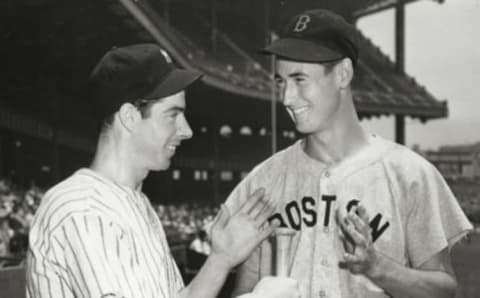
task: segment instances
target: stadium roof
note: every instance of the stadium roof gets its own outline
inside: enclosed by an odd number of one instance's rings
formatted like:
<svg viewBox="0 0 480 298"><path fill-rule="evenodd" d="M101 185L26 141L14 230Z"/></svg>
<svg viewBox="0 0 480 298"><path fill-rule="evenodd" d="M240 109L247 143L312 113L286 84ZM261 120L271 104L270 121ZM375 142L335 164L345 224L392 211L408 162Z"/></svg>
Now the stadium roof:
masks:
<svg viewBox="0 0 480 298"><path fill-rule="evenodd" d="M357 18L369 15L376 13L395 7L395 5L401 0L373 0L371 1L367 1L366 5L362 5L356 8L357 9L352 9L352 14L354 18ZM403 0L403 3L407 4L418 1L419 0ZM439 3L443 3L445 1L443 0L431 0Z"/></svg>
<svg viewBox="0 0 480 298"><path fill-rule="evenodd" d="M175 20L168 23L157 14L158 9L146 2L135 5L139 13L144 13L147 19L152 22L152 33L158 41L168 48L177 59L181 63L186 67L198 68L207 74L205 81L209 85L246 96L269 100L271 96L271 80L261 57L255 56L255 51L263 46L261 41L249 32L261 32L261 29L236 32L237 28L229 30L229 23L237 17L225 8L218 8L219 12L218 20L222 18L229 20L215 28L216 39L215 50L211 44L211 30L214 25L195 11L202 8L190 9L181 5L168 7L171 11L175 12ZM425 120L444 117L448 114L446 102L435 99L426 89L405 73L396 73L394 63L376 46L359 31L357 31L361 51L360 60L353 84L355 102L361 117L367 117L379 115L402 114ZM355 5L348 1L332 1L336 5L350 3L343 8L350 13L359 8L361 3L369 3L373 6L372 1L354 1ZM285 9L290 13L296 13L301 3L308 4L323 2L319 1L304 1L295 2L295 10L285 7L277 13L284 15L280 18L286 18ZM250 37L242 43L242 35ZM248 29L247 25L240 24L243 28ZM247 7L255 3L245 3ZM239 25L236 21L232 21L235 25ZM226 28L227 32L218 28ZM384 1L374 1L379 4ZM248 21L254 24L254 19Z"/></svg>
<svg viewBox="0 0 480 298"><path fill-rule="evenodd" d="M216 30L217 48L214 52L208 45L212 24L201 16L208 16L207 7L188 7L211 1L152 1L152 6L145 0L90 0L74 1L48 0L18 0L14 1L0 1L0 37L2 41L0 53L4 59L4 69L1 73L0 98L0 125L33 135L44 135L47 140L53 136L52 127L59 127L84 135L96 128L89 117L91 110L85 86L86 79L95 62L111 47L141 42L159 42L169 49L174 57L185 66L198 68L207 73L205 83L211 87L233 93L232 102L242 102L239 98L262 99L250 101L268 110L265 99L269 99L270 87L263 58L254 54L264 41L261 16L257 15L263 1L252 0L218 1L220 13L230 9L235 15L219 13L218 21L223 31ZM447 103L438 101L413 79L404 74L395 74L392 64L368 39L363 38L362 45L365 49L354 85L355 101L362 117L386 114L405 114L425 120L447 116ZM343 7L346 14L383 1L323 1L291 0L283 1L285 9L291 7L297 8L312 3ZM124 6L139 7L152 23L156 33L149 32ZM170 12L171 18L168 24L160 5L171 2ZM218 101L227 99L219 92ZM273 15L272 19L279 19L280 13ZM65 138L72 134L58 133ZM219 113L214 117L224 117L223 113ZM263 119L252 114L252 119L259 119ZM239 117L235 113L227 117ZM190 13L195 13L193 20Z"/></svg>

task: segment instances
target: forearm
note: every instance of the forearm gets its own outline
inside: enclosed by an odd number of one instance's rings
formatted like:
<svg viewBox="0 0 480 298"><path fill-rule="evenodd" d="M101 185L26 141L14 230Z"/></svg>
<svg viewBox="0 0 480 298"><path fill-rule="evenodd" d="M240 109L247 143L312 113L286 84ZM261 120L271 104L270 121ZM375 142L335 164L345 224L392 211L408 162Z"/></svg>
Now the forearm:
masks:
<svg viewBox="0 0 480 298"><path fill-rule="evenodd" d="M202 267L199 272L186 288L180 292L180 298L189 298L193 297L198 298L213 298L217 296L221 289L229 273L230 269L222 260L218 258L214 255L210 255L207 259L205 263Z"/></svg>
<svg viewBox="0 0 480 298"><path fill-rule="evenodd" d="M255 286L258 282L260 277L259 272L252 270L245 263L237 268L236 275L235 285L231 297L237 297L244 294L249 293L253 290Z"/></svg>
<svg viewBox="0 0 480 298"><path fill-rule="evenodd" d="M455 297L456 283L454 278L448 273L441 271L428 271L409 268L394 262L384 257L379 257L377 261L377 269L368 274L369 278L378 286L382 288L393 297L397 297L450 298Z"/></svg>

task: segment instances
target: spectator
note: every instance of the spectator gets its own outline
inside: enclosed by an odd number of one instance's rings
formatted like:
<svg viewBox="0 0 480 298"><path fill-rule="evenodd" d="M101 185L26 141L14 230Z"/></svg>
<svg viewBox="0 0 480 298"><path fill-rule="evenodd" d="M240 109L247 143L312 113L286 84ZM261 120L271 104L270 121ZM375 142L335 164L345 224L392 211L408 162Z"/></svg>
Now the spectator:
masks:
<svg viewBox="0 0 480 298"><path fill-rule="evenodd" d="M196 235L196 236L188 248L196 252L204 255L207 256L210 254L211 248L210 244L208 240L207 234L205 230L200 230Z"/></svg>

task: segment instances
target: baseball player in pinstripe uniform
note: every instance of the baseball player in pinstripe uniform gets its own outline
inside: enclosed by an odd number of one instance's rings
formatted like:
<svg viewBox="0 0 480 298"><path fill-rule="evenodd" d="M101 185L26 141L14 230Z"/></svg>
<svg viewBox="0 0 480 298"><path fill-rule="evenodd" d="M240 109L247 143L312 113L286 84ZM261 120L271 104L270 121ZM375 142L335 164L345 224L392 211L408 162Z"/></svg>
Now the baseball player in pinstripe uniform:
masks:
<svg viewBox="0 0 480 298"><path fill-rule="evenodd" d="M299 281L302 298L324 297L341 298L392 297L454 297L456 284L449 253L452 246L472 228L446 183L436 169L419 155L402 146L365 132L360 125L354 105L351 84L358 58L358 48L353 27L340 16L325 10L310 10L295 16L286 27L280 37L264 50L268 53L276 55L276 81L281 101L289 113L298 131L306 136L294 144L258 165L236 188L227 200L226 206L234 210L241 205L246 194L259 187L265 188L267 194L277 201L277 211L270 219L296 231L293 237L288 261L290 276ZM272 263L274 248L271 242L265 241L239 269L235 294L249 291L260 278L273 272Z"/></svg>
<svg viewBox="0 0 480 298"><path fill-rule="evenodd" d="M49 190L43 199L31 226L27 262L27 282L26 293L28 298L59 297L141 297L146 298L213 297L217 295L231 268L245 260L255 247L273 231L267 220L274 210L271 203L264 195L264 190L259 189L249 194L242 206L235 210L222 208L211 230L212 252L197 276L185 287L168 247L162 226L148 199L141 191L142 182L151 170L166 170L180 142L193 136L184 114L186 107L184 89L200 77L199 73L177 68L164 50L151 43L111 49L93 69L91 80L95 103L103 121L94 158L90 167L81 169ZM244 297L298 298L297 282L289 278L269 278L262 280L252 292Z"/></svg>

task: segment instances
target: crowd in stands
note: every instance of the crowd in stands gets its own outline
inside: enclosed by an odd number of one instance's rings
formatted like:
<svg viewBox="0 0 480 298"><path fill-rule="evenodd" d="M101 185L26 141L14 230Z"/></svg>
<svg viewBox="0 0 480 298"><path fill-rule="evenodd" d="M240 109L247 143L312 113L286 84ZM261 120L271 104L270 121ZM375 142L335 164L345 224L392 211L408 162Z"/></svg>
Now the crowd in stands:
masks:
<svg viewBox="0 0 480 298"><path fill-rule="evenodd" d="M22 188L13 183L8 179L0 179L0 256L9 256L14 257L23 255L28 245L28 231L35 212L43 195L43 191L33 184L28 188Z"/></svg>
<svg viewBox="0 0 480 298"><path fill-rule="evenodd" d="M29 187L25 188L20 187L8 179L0 178L0 267L2 267L2 259L23 257L28 246L28 232L35 212L45 191L33 184ZM163 225L170 244L190 242L196 238L205 228L209 223L213 222L215 216L218 211L218 207L211 205L192 202L191 204L165 205L153 205Z"/></svg>
<svg viewBox="0 0 480 298"><path fill-rule="evenodd" d="M155 205L156 211L161 221L170 244L192 240L197 234L206 229L209 224L213 222L215 216L218 211L218 207L214 206L206 206L193 202L189 204L173 205Z"/></svg>
<svg viewBox="0 0 480 298"><path fill-rule="evenodd" d="M9 257L22 258L28 246L28 231L35 212L45 191L33 184L29 187L23 189L9 180L0 178L0 267L2 267L2 261ZM170 245L185 243L201 242L189 247L203 254L205 246L203 235L208 225L212 223L218 211L218 206L195 202L175 205L153 205L163 225ZM470 220L478 225L480 221L480 181L470 180L447 181Z"/></svg>

